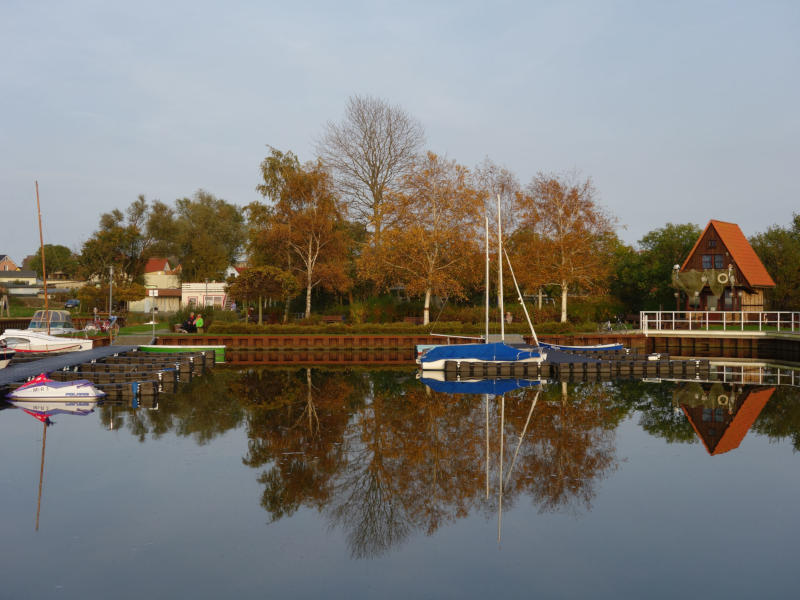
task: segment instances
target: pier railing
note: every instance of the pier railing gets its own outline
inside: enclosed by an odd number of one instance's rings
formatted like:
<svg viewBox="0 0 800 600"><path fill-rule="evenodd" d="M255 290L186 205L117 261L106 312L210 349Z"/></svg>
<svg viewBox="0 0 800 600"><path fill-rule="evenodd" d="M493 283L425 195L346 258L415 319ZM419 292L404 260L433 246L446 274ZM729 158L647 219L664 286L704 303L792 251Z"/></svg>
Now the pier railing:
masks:
<svg viewBox="0 0 800 600"><path fill-rule="evenodd" d="M787 311L640 311L640 319L642 332L646 335L652 332L677 331L684 332L705 331L750 332L754 331L765 332L779 332L800 333L800 312Z"/></svg>

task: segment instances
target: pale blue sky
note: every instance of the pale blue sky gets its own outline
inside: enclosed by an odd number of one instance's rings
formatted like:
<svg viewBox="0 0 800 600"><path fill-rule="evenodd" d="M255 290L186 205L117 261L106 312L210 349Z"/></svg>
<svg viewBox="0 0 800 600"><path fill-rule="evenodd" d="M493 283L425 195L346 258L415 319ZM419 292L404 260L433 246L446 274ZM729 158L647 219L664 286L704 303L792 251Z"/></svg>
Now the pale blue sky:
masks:
<svg viewBox="0 0 800 600"><path fill-rule="evenodd" d="M3 222L0 251L18 260L38 248L34 180L39 179L46 242L76 248L97 228L100 212L126 207L141 193L170 203L201 188L240 206L257 199L258 167L270 144L309 160L325 121L341 119L348 95L369 93L399 105L423 123L429 149L472 167L486 157L513 170L524 184L538 172L577 170L594 179L601 203L619 218L621 237L629 243L669 221L705 224L711 217L738 222L747 236L788 221L800 207L800 2L654 2L632 1L516 2L116 2L100 1L47 2L4 0L0 5L0 199Z"/></svg>

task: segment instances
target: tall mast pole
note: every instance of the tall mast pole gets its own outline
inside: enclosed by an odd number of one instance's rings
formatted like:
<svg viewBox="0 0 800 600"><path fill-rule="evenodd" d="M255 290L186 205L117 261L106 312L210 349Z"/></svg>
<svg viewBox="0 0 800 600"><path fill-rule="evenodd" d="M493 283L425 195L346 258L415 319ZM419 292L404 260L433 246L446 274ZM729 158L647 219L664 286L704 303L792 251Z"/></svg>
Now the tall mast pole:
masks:
<svg viewBox="0 0 800 600"><path fill-rule="evenodd" d="M50 335L50 325L49 304L47 286L46 268L43 238L41 214L38 183L38 179L35 182L37 205L38 221L40 237L40 243L44 289L45 309L45 317L47 321L47 334Z"/></svg>
<svg viewBox="0 0 800 600"><path fill-rule="evenodd" d="M504 341L504 313L503 290L503 271L502 248L502 227L501 204L500 194L497 194L497 208L498 230L498 302L500 321L500 331L501 341Z"/></svg>
<svg viewBox="0 0 800 600"><path fill-rule="evenodd" d="M490 267L489 244L489 224L488 215L485 215L485 286L485 341L488 345L489 341L490 326L489 324L490 302Z"/></svg>

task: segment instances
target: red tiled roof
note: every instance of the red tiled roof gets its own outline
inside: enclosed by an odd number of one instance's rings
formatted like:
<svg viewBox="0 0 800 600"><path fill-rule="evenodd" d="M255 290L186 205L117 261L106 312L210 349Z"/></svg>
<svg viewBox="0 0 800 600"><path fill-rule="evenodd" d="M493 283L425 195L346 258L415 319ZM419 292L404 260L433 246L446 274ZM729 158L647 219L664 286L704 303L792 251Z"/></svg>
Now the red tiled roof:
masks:
<svg viewBox="0 0 800 600"><path fill-rule="evenodd" d="M774 387L763 389L749 391L746 398L736 413L714 448L710 447L692 418L690 411L685 406L681 406L690 423L710 455L720 455L738 447L757 418L775 391Z"/></svg>
<svg viewBox="0 0 800 600"><path fill-rule="evenodd" d="M734 262L744 277L748 285L752 287L774 287L775 283L737 224L715 220L711 220L701 234L681 267L682 272L686 267L690 258L693 256L705 234L710 227L714 228L720 240L730 253Z"/></svg>
<svg viewBox="0 0 800 600"><path fill-rule="evenodd" d="M167 288L163 289L158 289L158 297L176 297L180 298L182 293L180 289Z"/></svg>
<svg viewBox="0 0 800 600"><path fill-rule="evenodd" d="M145 273L152 273L162 271L167 272L169 265L167 258L154 258L156 257L148 259L145 268Z"/></svg>

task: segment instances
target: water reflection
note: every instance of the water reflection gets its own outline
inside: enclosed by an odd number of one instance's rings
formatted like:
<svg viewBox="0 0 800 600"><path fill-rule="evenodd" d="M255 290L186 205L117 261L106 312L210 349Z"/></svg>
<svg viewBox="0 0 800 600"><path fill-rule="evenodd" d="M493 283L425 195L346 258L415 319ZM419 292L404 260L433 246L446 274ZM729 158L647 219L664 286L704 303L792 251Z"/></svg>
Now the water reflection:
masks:
<svg viewBox="0 0 800 600"><path fill-rule="evenodd" d="M44 471L46 451L47 428L55 424L50 418L56 415L65 415L86 416L93 413L99 402L98 400L75 401L76 400L62 401L52 400L48 401L42 400L8 400L9 404L13 405L42 423L42 444L37 503L35 526L35 531L39 530L44 478Z"/></svg>
<svg viewBox="0 0 800 600"><path fill-rule="evenodd" d="M709 454L713 456L723 454L738 447L775 391L775 387L736 386L719 383L688 383L677 387L674 396L674 404L681 409Z"/></svg>
<svg viewBox="0 0 800 600"><path fill-rule="evenodd" d="M645 431L670 443L702 443L711 456L735 450L750 430L774 439L790 438L796 449L800 449L800 394L792 387L721 382L649 382L557 383L494 381L488 385L471 382L460 390L417 382L414 370L390 368L377 370L296 367L246 370L216 369L211 375L196 379L171 396L164 396L148 410L107 404L99 408L102 426L126 431L142 442L169 434L188 437L201 446L231 430L240 429L246 437L241 463L252 470L261 487L259 501L271 522L287 519L303 508L320 512L331 527L343 531L353 558L384 556L417 534L431 535L446 525L473 514L502 523L502 516L524 502L542 513L580 514L591 510L602 482L620 467L615 431L624 420L631 419Z"/></svg>

